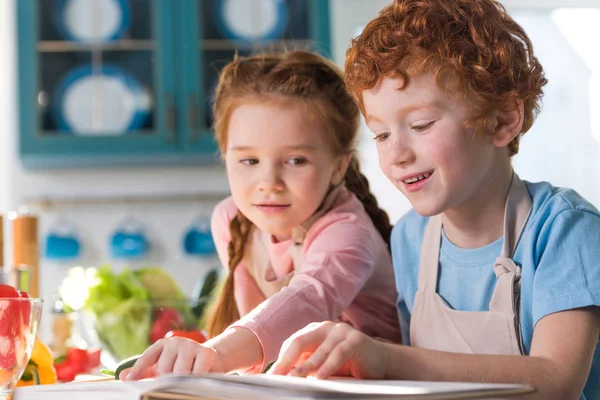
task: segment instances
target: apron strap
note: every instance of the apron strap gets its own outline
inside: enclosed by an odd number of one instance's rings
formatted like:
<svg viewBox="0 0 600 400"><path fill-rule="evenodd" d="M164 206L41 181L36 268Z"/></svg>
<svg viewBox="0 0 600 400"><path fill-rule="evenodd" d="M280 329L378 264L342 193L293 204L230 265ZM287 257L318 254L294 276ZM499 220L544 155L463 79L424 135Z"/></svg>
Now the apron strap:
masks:
<svg viewBox="0 0 600 400"><path fill-rule="evenodd" d="M506 203L504 217L504 235L503 246L501 256L511 258L519 241L528 218L531 212L532 205L532 201L525 184L514 171Z"/></svg>
<svg viewBox="0 0 600 400"><path fill-rule="evenodd" d="M439 265L439 253L441 242L441 237L442 219L440 215L435 215L430 218L427 224L422 245L419 266L418 288L421 290L435 293L437 289L437 281Z"/></svg>

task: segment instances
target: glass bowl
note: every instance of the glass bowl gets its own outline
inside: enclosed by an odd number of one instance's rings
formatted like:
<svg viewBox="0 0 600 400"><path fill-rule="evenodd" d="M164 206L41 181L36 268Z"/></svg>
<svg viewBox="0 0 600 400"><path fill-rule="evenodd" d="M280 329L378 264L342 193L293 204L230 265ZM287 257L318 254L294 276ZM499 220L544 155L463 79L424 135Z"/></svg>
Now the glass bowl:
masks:
<svg viewBox="0 0 600 400"><path fill-rule="evenodd" d="M164 337L169 331L200 331L202 327L202 319L209 302L209 298L192 300L186 299L163 300L146 303L132 302L126 301L107 312L100 315L95 315L87 311L80 310L76 312L74 324L76 333L88 348L93 347L102 347L101 362L106 369L115 369L119 362L124 359L142 353L149 345Z"/></svg>
<svg viewBox="0 0 600 400"><path fill-rule="evenodd" d="M37 334L42 311L43 300L39 298L0 298L0 400L8 399L13 389L23 373L30 358Z"/></svg>

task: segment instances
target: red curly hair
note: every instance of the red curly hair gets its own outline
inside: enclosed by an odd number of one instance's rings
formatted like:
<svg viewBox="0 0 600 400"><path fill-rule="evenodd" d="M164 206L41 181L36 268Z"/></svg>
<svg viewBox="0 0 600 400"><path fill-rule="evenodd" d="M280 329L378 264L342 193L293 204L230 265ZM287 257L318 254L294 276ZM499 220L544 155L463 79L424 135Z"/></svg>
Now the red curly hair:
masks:
<svg viewBox="0 0 600 400"><path fill-rule="evenodd" d="M539 110L543 87L547 82L541 65L533 53L532 43L523 29L507 13L501 4L493 0L396 0L381 11L379 15L366 26L361 35L354 39L346 54L345 77L348 88L357 99L363 114L362 91L372 88L384 77L403 77L406 85L412 75L432 72L439 86L457 97L469 100L474 109L474 117L467 123L473 125L478 132L483 132L493 111L512 106L515 100L524 102L524 122L520 134L508 146L512 156L518 152L519 137L530 129Z"/></svg>

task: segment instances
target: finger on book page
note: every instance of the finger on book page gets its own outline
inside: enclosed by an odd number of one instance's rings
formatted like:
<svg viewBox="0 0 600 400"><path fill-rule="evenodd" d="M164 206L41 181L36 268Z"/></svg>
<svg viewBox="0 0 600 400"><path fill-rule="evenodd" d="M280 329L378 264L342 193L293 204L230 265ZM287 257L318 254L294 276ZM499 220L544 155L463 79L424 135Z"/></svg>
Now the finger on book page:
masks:
<svg viewBox="0 0 600 400"><path fill-rule="evenodd" d="M303 362L303 355L314 352L326 339L333 324L328 323L313 323L295 333L286 340L282 346L278 359L267 373L279 375L287 375L292 371L299 361Z"/></svg>
<svg viewBox="0 0 600 400"><path fill-rule="evenodd" d="M218 358L218 354L216 350L210 347L204 346L200 346L200 348L196 350L192 371L193 374L203 374L209 372L224 372L224 371L217 360Z"/></svg>
<svg viewBox="0 0 600 400"><path fill-rule="evenodd" d="M172 368L172 372L176 374L188 374L192 371L194 363L196 356L194 352L188 351L190 352L180 352L176 354L176 358ZM160 367L160 360L159 365Z"/></svg>
<svg viewBox="0 0 600 400"><path fill-rule="evenodd" d="M292 375L305 377L314 372L320 371L323 364L327 362L328 366L335 362L340 357L339 352L339 345L343 342L346 337L344 333L337 329L332 329L328 335L318 348L307 357L305 361L299 360L290 374ZM335 354L332 353L336 350Z"/></svg>
<svg viewBox="0 0 600 400"><path fill-rule="evenodd" d="M347 340L343 340L337 342L328 354L324 354L322 358L323 362L319 365L314 367L316 370L316 377L320 379L326 379L331 376L336 375L341 371L344 364L350 357L352 351L349 347L351 342ZM318 352L322 349L318 349Z"/></svg>
<svg viewBox="0 0 600 400"><path fill-rule="evenodd" d="M127 375L126 375L124 380L136 380L148 377L147 375L151 372L157 372L155 367L164 349L164 339L161 339L149 347L144 352L136 362Z"/></svg>
<svg viewBox="0 0 600 400"><path fill-rule="evenodd" d="M157 361L157 374L160 375L171 373L173 372L174 367L176 360L180 357L187 357L183 352L179 352L178 350L168 346L165 346Z"/></svg>

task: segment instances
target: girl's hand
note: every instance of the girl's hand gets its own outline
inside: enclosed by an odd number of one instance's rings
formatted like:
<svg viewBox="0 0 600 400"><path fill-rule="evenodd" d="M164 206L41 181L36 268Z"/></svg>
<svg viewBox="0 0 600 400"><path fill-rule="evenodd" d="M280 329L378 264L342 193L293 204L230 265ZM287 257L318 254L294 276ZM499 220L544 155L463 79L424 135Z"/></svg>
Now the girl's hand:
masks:
<svg viewBox="0 0 600 400"><path fill-rule="evenodd" d="M297 332L284 342L278 359L268 373L273 374L302 376L315 375L319 378L324 379L332 375L341 376L350 376L362 379L384 379L387 361L387 353L384 344L373 339L344 323L322 322L310 324Z"/></svg>
<svg viewBox="0 0 600 400"><path fill-rule="evenodd" d="M179 337L173 337L166 339L161 339L148 347L132 368L123 370L120 375L120 379L125 380L136 380L169 373L186 374L192 373L197 374L209 372L224 372L221 357L215 349L198 343L191 339Z"/></svg>

